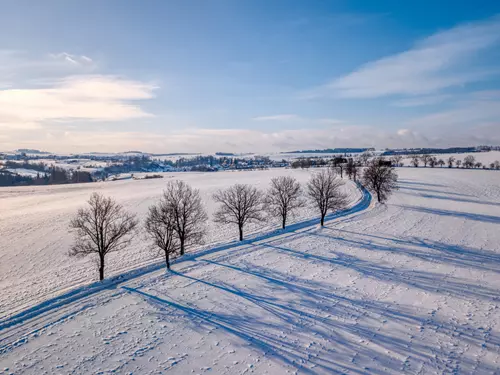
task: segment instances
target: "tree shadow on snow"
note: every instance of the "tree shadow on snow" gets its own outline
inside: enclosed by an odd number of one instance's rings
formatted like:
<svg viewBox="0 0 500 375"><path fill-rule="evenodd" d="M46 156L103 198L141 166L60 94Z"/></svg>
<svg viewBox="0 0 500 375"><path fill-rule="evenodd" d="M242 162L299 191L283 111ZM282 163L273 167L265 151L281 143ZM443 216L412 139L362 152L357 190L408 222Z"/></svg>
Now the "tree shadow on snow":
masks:
<svg viewBox="0 0 500 375"><path fill-rule="evenodd" d="M500 203L496 202L485 201L477 200L462 198L446 196L437 195L433 194L414 193L402 192L404 194L410 195L418 197L434 199L454 201L455 202L468 203L472 203L485 205L492 206L500 206ZM444 194L450 194L447 192L441 192Z"/></svg>
<svg viewBox="0 0 500 375"><path fill-rule="evenodd" d="M326 262L333 265L342 266L354 270L365 277L371 278L390 283L401 283L428 292L441 294L446 293L461 298L468 298L472 297L489 300L494 300L498 299L498 290L475 284L465 283L459 279L449 275L426 271L422 271L407 269L399 269L395 267L387 267L355 257L351 255L343 253L337 250L334 253L336 257L329 257L296 250L280 246L275 246L267 243L261 245L301 258L308 260Z"/></svg>
<svg viewBox="0 0 500 375"><path fill-rule="evenodd" d="M485 271L490 271L500 273L500 254L494 251L489 250L477 249L469 246L457 245L416 237L394 238L375 235L341 229L335 229L326 227L320 232L309 232L310 235L326 237L347 245L371 251L381 251L401 255L411 256L423 261L427 261L439 264L445 263L466 268L471 267ZM329 232L333 234L325 234Z"/></svg>
<svg viewBox="0 0 500 375"><path fill-rule="evenodd" d="M402 305L342 296L332 291L332 284L309 280L283 273L277 270L243 262L237 265L206 261L221 268L221 272L233 272L259 281L246 283L244 288L218 281L200 279L186 274L172 273L176 277L186 278L223 293L221 304L229 299L232 306L242 307L246 304L257 307L252 309L218 307L213 302L211 311L199 308L192 302L184 303L174 301L169 297L154 295L136 288L122 287L130 292L138 294L159 309L159 316L170 322L179 317L194 330L205 333L208 327L220 329L242 340L244 345L250 345L282 364L296 368L302 373L326 372L330 373L385 374L387 369L399 374L403 362L388 351L398 353L399 358L411 356L413 360L423 363L435 362L437 348L424 340L417 340L394 330L381 331L385 322L400 323L406 326L420 326L422 330L432 330L439 334L452 333L460 335L460 340L479 347L484 343L484 332L477 332L449 321L441 321L436 315L420 314ZM380 369L361 367L356 363L356 357L375 362ZM498 334L490 334L488 338L489 345L500 345ZM311 339L325 344L318 349L308 347ZM461 364L472 367L474 363L467 358L461 358ZM494 371L487 365L483 365L484 371ZM368 348L367 342L376 344ZM385 348L385 354L377 346Z"/></svg>
<svg viewBox="0 0 500 375"><path fill-rule="evenodd" d="M473 197L473 195L460 193L453 192L440 190L424 188L409 186L411 187L405 186L403 185L398 182L399 188L401 190L407 190L420 192L429 193L447 194L450 195L464 197Z"/></svg>
<svg viewBox="0 0 500 375"><path fill-rule="evenodd" d="M500 217L491 215L471 213L465 212L448 210L432 208L421 207L417 206L399 205L395 205L395 206L414 211L429 214L452 217L471 220L484 222L487 223L500 224Z"/></svg>

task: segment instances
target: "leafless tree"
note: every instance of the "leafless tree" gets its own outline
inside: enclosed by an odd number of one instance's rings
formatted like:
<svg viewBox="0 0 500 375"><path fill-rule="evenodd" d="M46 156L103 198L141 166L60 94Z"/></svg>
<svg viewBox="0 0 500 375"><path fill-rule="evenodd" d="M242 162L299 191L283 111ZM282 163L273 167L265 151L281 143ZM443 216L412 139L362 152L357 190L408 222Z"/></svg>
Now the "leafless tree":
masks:
<svg viewBox="0 0 500 375"><path fill-rule="evenodd" d="M174 222L174 227L179 241L180 249L180 255L184 255L185 249L191 246L202 244L205 234L205 225L208 218L207 214L205 210L198 190L194 189L183 181L177 180L168 183L163 193L163 198L170 211L173 216Z"/></svg>
<svg viewBox="0 0 500 375"><path fill-rule="evenodd" d="M369 163L368 162L372 156L371 152L365 151L359 157L361 165L365 166Z"/></svg>
<svg viewBox="0 0 500 375"><path fill-rule="evenodd" d="M363 185L368 189L376 193L378 202L382 203L386 201L391 193L398 188L397 183L398 176L393 167L385 165L379 162L379 160L375 159L370 164L364 171L362 181Z"/></svg>
<svg viewBox="0 0 500 375"><path fill-rule="evenodd" d="M476 162L474 166L476 167L474 168L481 168L482 167L482 163L480 162Z"/></svg>
<svg viewBox="0 0 500 375"><path fill-rule="evenodd" d="M420 157L424 165L424 167L428 167L427 166L430 162L432 157L430 156L432 155L424 154Z"/></svg>
<svg viewBox="0 0 500 375"><path fill-rule="evenodd" d="M499 170L500 168L500 161L497 160L492 163L493 164L492 169L495 168L493 169Z"/></svg>
<svg viewBox="0 0 500 375"><path fill-rule="evenodd" d="M448 168L452 168L453 166L454 161L455 163L455 158L452 156L450 156L447 160Z"/></svg>
<svg viewBox="0 0 500 375"><path fill-rule="evenodd" d="M357 163L354 159L350 158L345 166L345 169L349 179L354 179L355 182L358 172L358 167Z"/></svg>
<svg viewBox="0 0 500 375"><path fill-rule="evenodd" d="M394 155L392 158L392 162L394 166L398 167L402 166L403 156L401 155Z"/></svg>
<svg viewBox="0 0 500 375"><path fill-rule="evenodd" d="M411 159L411 162L414 167L418 167L419 166L420 158L418 155L413 155Z"/></svg>
<svg viewBox="0 0 500 375"><path fill-rule="evenodd" d="M75 231L76 240L69 253L70 256L77 256L81 257L93 254L98 256L99 279L102 281L104 278L105 258L107 254L123 250L131 241L135 232L138 222L135 215L129 213L119 204L113 199L94 192L88 202L88 207L79 209L76 215L70 222L70 228Z"/></svg>
<svg viewBox="0 0 500 375"><path fill-rule="evenodd" d="M321 216L320 222L323 227L325 217L328 212L334 212L343 209L347 204L347 198L346 194L342 192L342 187L345 183L331 170L323 170L312 175L307 185L307 194L312 204L318 208Z"/></svg>
<svg viewBox="0 0 500 375"><path fill-rule="evenodd" d="M429 159L429 166L430 164L431 168L434 168L438 163L438 161L436 157L432 156Z"/></svg>
<svg viewBox="0 0 500 375"><path fill-rule="evenodd" d="M460 167L462 163L462 162L459 158L457 161L456 159L456 164L457 168L461 168Z"/></svg>
<svg viewBox="0 0 500 375"><path fill-rule="evenodd" d="M164 197L156 204L150 207L144 226L148 238L152 241L154 246L162 251L164 255L167 269L170 269L170 257L179 250L179 241L176 234L174 216Z"/></svg>
<svg viewBox="0 0 500 375"><path fill-rule="evenodd" d="M473 168L475 164L475 157L471 155L465 156L463 164L465 168Z"/></svg>
<svg viewBox="0 0 500 375"><path fill-rule="evenodd" d="M270 185L265 198L265 207L270 215L280 217L282 221L282 228L285 229L288 217L295 213L296 210L304 206L305 202L302 196L302 191L300 183L294 178L290 176L281 176L272 178Z"/></svg>
<svg viewBox="0 0 500 375"><path fill-rule="evenodd" d="M357 178L360 172L360 167L359 162L355 161L354 162L354 166L353 164L352 170L353 180L356 181L357 181Z"/></svg>
<svg viewBox="0 0 500 375"><path fill-rule="evenodd" d="M445 161L443 159L439 159L437 162L437 163L442 169L443 165L445 165Z"/></svg>
<svg viewBox="0 0 500 375"><path fill-rule="evenodd" d="M224 224L237 224L239 231L239 240L243 241L243 230L246 223L257 222L264 221L263 210L263 193L251 185L243 184L236 184L224 190L219 190L213 195L213 199L220 205L214 216L214 222Z"/></svg>

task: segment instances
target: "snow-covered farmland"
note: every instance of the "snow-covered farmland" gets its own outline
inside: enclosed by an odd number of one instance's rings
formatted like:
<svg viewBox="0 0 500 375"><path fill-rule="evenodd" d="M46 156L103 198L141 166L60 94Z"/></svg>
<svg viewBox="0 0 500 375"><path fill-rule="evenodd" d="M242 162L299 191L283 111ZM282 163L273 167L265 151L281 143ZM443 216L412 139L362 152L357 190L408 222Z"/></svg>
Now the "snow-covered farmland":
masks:
<svg viewBox="0 0 500 375"><path fill-rule="evenodd" d="M105 195L113 197L131 211L137 213L142 220L149 206L158 200L167 181L171 179L182 179L201 191L209 216L214 212L216 206L211 197L216 190L237 183L247 183L266 189L271 178L277 175L293 174L300 182L307 182L311 172L279 169L267 171L202 173L165 173L163 179L139 180L129 179L99 183L5 188L0 189L1 210L0 225L1 238L0 247L0 318L9 312L32 305L60 291L84 282L94 281L97 276L93 258L81 259L69 258L67 254L73 239L72 234L68 232L69 221L79 207L84 206L92 191L97 191ZM150 263L156 260L157 252L140 236L125 254L110 254L106 274L111 276L129 269ZM210 219L208 227L207 247L237 238L236 227L215 225ZM278 221L269 224L249 226L246 232L267 231L279 228ZM347 184L346 189L351 195L352 202L360 198L360 194L353 184ZM302 220L313 217L316 213L309 209L305 209L294 220Z"/></svg>
<svg viewBox="0 0 500 375"><path fill-rule="evenodd" d="M495 171L446 169L400 168L400 189L386 205L372 205L328 222L325 228L312 225L230 246L219 246L177 262L170 273L158 270L92 290L76 295L67 294L27 314L0 321L0 368L6 373L161 373L274 374L297 373L382 374L497 374L500 366L500 173ZM37 296L29 291L64 287L57 279L68 280L67 272L86 278L85 264L74 263L63 256L70 239L65 233L67 216L80 206L94 187L115 197L139 214L159 195L164 179L96 184L0 190L2 205L0 227L8 237L0 250L2 274L2 310L20 305L14 289L26 291L28 300ZM237 180L264 186L275 171L196 175L181 175L207 195L214 189ZM127 255L131 261L147 261L139 250L143 244L138 244ZM129 266L128 260L113 259L114 270ZM309 171L279 171L294 174L302 181L307 179ZM230 238L214 226L215 238ZM42 276L25 284L22 277ZM353 192L352 202L360 198Z"/></svg>
<svg viewBox="0 0 500 375"><path fill-rule="evenodd" d="M459 160L463 162L466 156L471 155L474 157L476 162L480 162L484 165L488 167L491 163L496 161L500 161L500 151L491 151L487 152L463 153L437 154L431 154L439 159L441 159L446 162L448 158L452 157L456 160ZM404 163L407 167L411 165L411 160L412 156L406 155L404 157Z"/></svg>

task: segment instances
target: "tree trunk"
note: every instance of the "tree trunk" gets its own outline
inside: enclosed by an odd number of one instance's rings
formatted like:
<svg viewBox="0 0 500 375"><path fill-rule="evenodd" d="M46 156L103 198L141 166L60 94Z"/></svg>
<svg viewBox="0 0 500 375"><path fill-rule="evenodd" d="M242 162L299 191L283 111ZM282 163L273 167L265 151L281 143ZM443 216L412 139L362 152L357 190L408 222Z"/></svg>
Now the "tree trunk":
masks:
<svg viewBox="0 0 500 375"><path fill-rule="evenodd" d="M378 202L381 202L380 193L377 189L377 196Z"/></svg>
<svg viewBox="0 0 500 375"><path fill-rule="evenodd" d="M322 214L321 216L321 220L320 223L321 221L321 225L323 228L324 224L325 215Z"/></svg>
<svg viewBox="0 0 500 375"><path fill-rule="evenodd" d="M180 240L180 254L181 256L184 255L185 251L185 246L184 244L185 240L183 236L179 238Z"/></svg>
<svg viewBox="0 0 500 375"><path fill-rule="evenodd" d="M239 225L239 240L242 241L243 241L243 226L241 225Z"/></svg>
<svg viewBox="0 0 500 375"><path fill-rule="evenodd" d="M165 258L167 269L170 270L170 269L169 253L168 252L165 252Z"/></svg>
<svg viewBox="0 0 500 375"><path fill-rule="evenodd" d="M100 257L99 274L99 280L102 281L104 280L104 265L105 265L104 261L104 257L102 256Z"/></svg>
<svg viewBox="0 0 500 375"><path fill-rule="evenodd" d="M286 225L286 216L283 216L282 219L282 229L285 229Z"/></svg>

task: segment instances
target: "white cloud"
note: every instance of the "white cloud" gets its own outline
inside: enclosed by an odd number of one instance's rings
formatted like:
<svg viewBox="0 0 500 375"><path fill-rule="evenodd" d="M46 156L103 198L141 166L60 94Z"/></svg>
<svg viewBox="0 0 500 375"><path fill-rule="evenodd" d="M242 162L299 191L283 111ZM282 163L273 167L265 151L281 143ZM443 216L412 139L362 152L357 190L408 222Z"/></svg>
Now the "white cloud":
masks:
<svg viewBox="0 0 500 375"><path fill-rule="evenodd" d="M263 121L284 122L297 122L310 124L327 125L335 125L340 124L345 122L340 120L329 118L315 118L303 117L296 114L279 114L277 115L261 116L255 117L251 120L256 121L260 121L265 122Z"/></svg>
<svg viewBox="0 0 500 375"><path fill-rule="evenodd" d="M255 121L291 121L300 119L299 115L293 114L280 114L278 115L261 116L255 117L252 119Z"/></svg>
<svg viewBox="0 0 500 375"><path fill-rule="evenodd" d="M419 42L411 50L368 63L355 71L343 77L339 78L322 88L314 91L310 96L319 96L333 94L337 96L349 98L369 98L400 94L407 95L417 95L431 93L442 89L482 80L494 74L499 74L498 70L490 70L482 68L472 69L466 65L479 54L497 45L500 41L500 16L485 21L466 24L433 35Z"/></svg>
<svg viewBox="0 0 500 375"><path fill-rule="evenodd" d="M448 99L452 98L452 95L446 95L442 95L420 96L417 97L398 100L391 104L398 107L413 107L420 106L433 105L441 103Z"/></svg>
<svg viewBox="0 0 500 375"><path fill-rule="evenodd" d="M94 64L93 60L87 56L83 55L78 56L78 55L71 54L66 52L60 52L62 53L50 54L49 53L49 57L56 61L66 62L72 64L72 65L83 66L89 66L93 64Z"/></svg>
<svg viewBox="0 0 500 375"><path fill-rule="evenodd" d="M48 121L73 120L88 120L117 121L152 116L130 101L149 99L153 97L154 85L136 81L123 79L115 76L93 75L91 76L79 76L62 79L54 83L52 87L46 88L12 89L0 90L0 126L21 129L31 129L34 123L44 123Z"/></svg>

